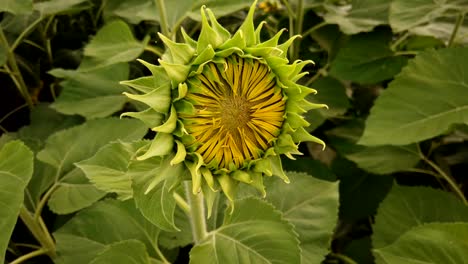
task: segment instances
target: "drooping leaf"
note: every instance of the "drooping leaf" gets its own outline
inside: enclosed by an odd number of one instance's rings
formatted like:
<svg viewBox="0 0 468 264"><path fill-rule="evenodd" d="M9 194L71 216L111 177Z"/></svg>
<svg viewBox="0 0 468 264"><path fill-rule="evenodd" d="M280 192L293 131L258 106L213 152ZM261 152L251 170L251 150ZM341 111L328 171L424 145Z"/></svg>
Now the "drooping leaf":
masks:
<svg viewBox="0 0 468 264"><path fill-rule="evenodd" d="M163 230L170 231L179 231L174 222L174 216L176 204L172 194L177 184L186 172L183 163L173 165L169 164L173 157L167 156L164 158L156 157L140 161L133 161L129 166L129 170L132 180L132 185L135 201L137 206L145 217L154 224Z"/></svg>
<svg viewBox="0 0 468 264"><path fill-rule="evenodd" d="M375 220L374 233L372 239L375 248L381 248L394 242L412 228L426 223L437 222L449 222L468 221L468 208L452 194L443 191L425 187L406 187L395 185L380 206Z"/></svg>
<svg viewBox="0 0 468 264"><path fill-rule="evenodd" d="M4 0L0 2L0 12L5 11L5 12L9 12L17 15L22 14L26 14L31 12L33 8L33 1L31 0L24 0L20 1L16 0Z"/></svg>
<svg viewBox="0 0 468 264"><path fill-rule="evenodd" d="M340 79L353 81L358 83L367 84L377 83L391 78L401 71L402 67L407 64L407 59L402 56L396 56L390 49L389 44L392 38L391 32L387 30L377 30L369 33L362 33L351 37L344 47L340 49L335 59L331 65L330 74Z"/></svg>
<svg viewBox="0 0 468 264"><path fill-rule="evenodd" d="M468 243L466 239L468 236L468 223L464 222L456 223L434 223L421 225L410 229L397 240L388 246L374 250L376 257L376 263L380 264L401 263L415 264L424 263L430 264L447 263L465 263L468 258Z"/></svg>
<svg viewBox="0 0 468 264"><path fill-rule="evenodd" d="M351 2L351 4L342 6L331 4L325 4L324 7L326 11L323 16L326 22L332 24L338 24L341 30L345 33L350 35L362 32L368 32L377 26L388 23L388 11L390 2L386 0L355 0Z"/></svg>
<svg viewBox="0 0 468 264"><path fill-rule="evenodd" d="M119 141L110 143L102 148L93 156L93 157L75 164L82 170L83 170L87 177L96 187L103 191L117 193L119 199L123 200L130 199L133 195L132 185L131 177L128 172L128 167L132 158L134 160L137 150L149 143L144 141L137 141L129 143Z"/></svg>
<svg viewBox="0 0 468 264"><path fill-rule="evenodd" d="M321 78L311 84L311 87L317 90L318 94L308 96L307 100L313 103L327 104L328 109L324 108L308 111L306 115L306 120L312 124L307 128L310 131L316 128L322 124L327 118L331 118L339 116L344 114L350 106L348 96L347 98L345 87L337 80L331 77L324 77L326 78Z"/></svg>
<svg viewBox="0 0 468 264"><path fill-rule="evenodd" d="M88 0L47 0L49 1L38 2L34 4L34 9L38 11L45 16L62 14L66 14L75 13L90 8L94 5Z"/></svg>
<svg viewBox="0 0 468 264"><path fill-rule="evenodd" d="M429 51L423 52L416 56L389 85L389 86L377 99L366 122L366 128L362 137L358 143L365 145L382 145L386 144L399 145L404 145L428 139L446 132L451 125L459 123L468 124L468 96L459 96L466 92L466 82L465 78L468 73L468 63L465 59L468 55L468 48L449 48L436 51Z"/></svg>
<svg viewBox="0 0 468 264"><path fill-rule="evenodd" d="M338 219L338 183L319 180L311 176L304 173L287 172L291 183L287 184L274 178L265 178L265 186L267 191L267 195L266 199L272 203L276 209L280 210L283 214L284 219L293 224L301 242L302 254L302 263L320 263L329 251L329 242Z"/></svg>
<svg viewBox="0 0 468 264"><path fill-rule="evenodd" d="M103 14L106 20L110 20L114 17L119 17L133 24L137 24L144 20L151 21L159 21L159 13L154 1L148 0L130 0L124 1L114 0L110 0L105 3L103 10Z"/></svg>
<svg viewBox="0 0 468 264"><path fill-rule="evenodd" d="M369 172L377 174L388 174L409 169L414 167L419 162L420 158L419 152L416 144L401 146L383 145L385 146L374 146L370 147L356 144L364 129L364 123L359 120L352 120L352 121L345 123L326 132L330 137L330 145L334 147L341 155L354 162L361 168Z"/></svg>
<svg viewBox="0 0 468 264"><path fill-rule="evenodd" d="M281 214L270 205L265 202L255 198L249 198L241 200L234 201L234 212L230 214L230 209L227 209L223 225L217 229L210 232L204 240L191 249L190 256L190 263L216 263L229 264L234 263L238 264L243 263L300 263L300 251L297 236L293 230L292 226L282 219Z"/></svg>
<svg viewBox="0 0 468 264"><path fill-rule="evenodd" d="M120 20L114 20L103 26L85 48L84 53L87 56L91 57L95 60L102 62L105 65L109 65L121 62L127 62L132 61L138 57L143 51L146 45L147 40L140 42L135 39L128 25L124 22Z"/></svg>
<svg viewBox="0 0 468 264"><path fill-rule="evenodd" d="M158 240L159 229L147 221L135 207L133 200L128 200L124 202L113 200L107 200L96 203L92 206L81 211L53 234L56 240L57 250L57 263L76 264L88 263L94 259L102 252L109 249L112 250L111 245L117 242L133 239L143 242L149 255L153 257L157 256L154 249L158 247L157 238Z"/></svg>
<svg viewBox="0 0 468 264"><path fill-rule="evenodd" d="M4 145L0 150L0 203L2 207L0 211L0 241L0 263L3 263L7 249L9 240L18 217L19 211L22 206L24 197L24 190L32 175L33 171L33 152L25 146L21 141L11 141Z"/></svg>
<svg viewBox="0 0 468 264"><path fill-rule="evenodd" d="M406 30L428 23L430 23L440 17L455 16L461 13L466 13L468 10L468 1L462 0L433 1L419 0L410 1L400 0L395 0L390 4L389 21L394 32L400 32Z"/></svg>
<svg viewBox="0 0 468 264"><path fill-rule="evenodd" d="M150 264L150 259L146 249L145 244L135 239L131 239L113 243L107 248L101 252L99 254L95 259L90 262L90 264L107 264L111 263L116 264L129 264L127 263Z"/></svg>
<svg viewBox="0 0 468 264"><path fill-rule="evenodd" d="M62 113L70 115L73 114L78 114L90 119L108 116L122 109L126 101L126 97L121 93L130 91L124 86L119 84L119 82L128 78L129 71L129 67L127 63L120 63L90 70L84 70L81 66L76 70L71 70L55 69L48 72L56 77L65 78L60 84L63 89L56 101L50 106Z"/></svg>
<svg viewBox="0 0 468 264"><path fill-rule="evenodd" d="M103 197L106 193L98 189L92 184L88 180L80 169L76 168L63 177L50 197L48 203L50 210L57 214L67 214L75 212L91 205Z"/></svg>

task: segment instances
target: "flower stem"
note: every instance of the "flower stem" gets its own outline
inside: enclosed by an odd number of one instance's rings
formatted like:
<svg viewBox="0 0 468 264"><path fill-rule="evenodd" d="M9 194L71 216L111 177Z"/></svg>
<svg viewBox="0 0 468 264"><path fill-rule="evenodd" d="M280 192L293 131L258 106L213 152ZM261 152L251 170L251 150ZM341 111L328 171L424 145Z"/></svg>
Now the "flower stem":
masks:
<svg viewBox="0 0 468 264"><path fill-rule="evenodd" d="M48 250L44 248L40 248L40 249L33 251L18 258L11 262L9 263L12 264L19 264L25 262L25 261L37 256L39 256L47 253L48 251Z"/></svg>
<svg viewBox="0 0 468 264"><path fill-rule="evenodd" d="M455 39L460 27L464 20L465 15L464 11L462 14L461 12L457 18L457 20L451 35L448 43L448 47L452 47L454 43Z"/></svg>
<svg viewBox="0 0 468 264"><path fill-rule="evenodd" d="M161 29L163 34L168 37L171 38L169 30L167 21L167 17L165 5L164 0L155 0L156 4L157 8L158 7L160 18L160 23Z"/></svg>
<svg viewBox="0 0 468 264"><path fill-rule="evenodd" d="M206 220L202 193L193 194L190 181L188 181L184 183L185 185L185 190L188 202L190 209L189 218L191 225L193 238L195 243L196 244L200 243L207 235L206 226Z"/></svg>

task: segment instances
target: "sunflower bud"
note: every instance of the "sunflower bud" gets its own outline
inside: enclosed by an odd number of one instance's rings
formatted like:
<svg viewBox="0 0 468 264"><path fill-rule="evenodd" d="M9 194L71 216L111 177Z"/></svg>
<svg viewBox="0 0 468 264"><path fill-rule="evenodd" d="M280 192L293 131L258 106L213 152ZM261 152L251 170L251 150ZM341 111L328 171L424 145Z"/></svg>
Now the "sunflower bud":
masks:
<svg viewBox="0 0 468 264"><path fill-rule="evenodd" d="M219 24L210 9L201 7L202 28L198 40L193 40L182 30L184 43L177 43L162 35L159 36L166 46L166 51L159 61L159 66L141 61L151 71L152 75L129 81L122 82L136 90L141 94L125 94L131 99L136 100L148 105L148 110L123 114L142 120L157 134L149 148L137 159L145 159L156 156L173 156L169 166L183 162L192 179L193 192L222 190L229 200L233 200L239 183L249 184L256 188L264 195L263 177L275 175L287 182L289 181L282 168L280 155L284 154L290 158L295 154L301 154L298 149L298 144L303 141L311 141L324 145L323 141L309 134L305 129L309 124L301 115L309 110L326 106L322 104L314 104L305 100L306 95L317 92L296 82L306 74L301 70L312 61L296 61L290 64L286 56L288 48L297 36L293 37L282 44L277 44L283 30L270 39L263 42L259 39L263 22L255 29L253 19L256 3L251 6L245 21L235 34L231 35L226 29Z"/></svg>

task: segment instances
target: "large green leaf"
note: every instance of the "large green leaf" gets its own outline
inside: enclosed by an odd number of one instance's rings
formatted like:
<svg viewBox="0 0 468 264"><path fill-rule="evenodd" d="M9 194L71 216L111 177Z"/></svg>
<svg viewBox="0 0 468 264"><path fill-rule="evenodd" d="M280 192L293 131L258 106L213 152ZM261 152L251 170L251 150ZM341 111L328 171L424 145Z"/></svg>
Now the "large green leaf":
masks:
<svg viewBox="0 0 468 264"><path fill-rule="evenodd" d="M309 111L306 116L306 120L312 124L307 128L309 131L314 129L321 125L327 118L331 118L343 115L347 110L350 106L348 97L347 96L345 88L342 83L335 79L331 77L324 77L326 78L321 78L311 84L311 88L312 87L317 90L318 94L308 96L307 100L311 102L316 103L326 104L328 106L328 110L323 108L315 110Z"/></svg>
<svg viewBox="0 0 468 264"><path fill-rule="evenodd" d="M414 144L403 146L393 146L389 145L379 146L374 146L370 147L356 144L363 131L364 126L363 122L356 120L351 121L327 131L327 133L330 137L330 143L341 155L354 162L361 168L369 172L377 174L388 174L413 168L420 161L420 156L416 144Z"/></svg>
<svg viewBox="0 0 468 264"><path fill-rule="evenodd" d="M66 182L67 178L62 177L75 168L74 163L88 158L94 155L97 150L109 142L120 139L123 140L134 140L139 139L145 134L147 129L141 121L126 119L109 118L107 119L93 120L66 130L59 131L48 138L45 147L37 154L37 158L41 161L50 165L55 169L53 177L53 188L58 188L59 194L53 194L54 198L52 207L59 205L73 204L74 211L83 208L90 204L90 198L93 196L95 201L102 197L102 193L98 192L94 186L90 185L84 175L80 174L77 179L70 184ZM56 211L65 212L70 212L71 208L65 208L63 207ZM66 201L66 203L61 202L57 203L57 201ZM92 196L86 195L92 194Z"/></svg>
<svg viewBox="0 0 468 264"><path fill-rule="evenodd" d="M65 214L72 213L81 209L89 206L106 195L106 193L98 189L88 181L81 170L77 168L75 168L61 179L56 188L50 197L48 204L49 208L54 212L58 214Z"/></svg>
<svg viewBox="0 0 468 264"><path fill-rule="evenodd" d="M326 22L332 24L338 24L342 31L347 34L355 34L361 32L366 32L370 31L375 27L379 25L386 24L388 20L389 0L354 0L348 5L344 5L325 4L324 7L326 11L323 16Z"/></svg>
<svg viewBox="0 0 468 264"><path fill-rule="evenodd" d="M137 150L147 144L149 142L139 141L129 143L118 141L120 142L113 142L103 147L92 157L86 160L76 163L76 166L83 170L90 181L99 189L107 192L116 193L119 199L123 200L130 199L133 195L133 191L131 186L132 180L127 170L131 160L135 158Z"/></svg>
<svg viewBox="0 0 468 264"><path fill-rule="evenodd" d="M299 235L302 251L302 263L320 263L329 251L330 238L332 234L338 219L338 183L320 180L304 173L300 173L288 172L287 174L291 182L290 184L285 184L284 182L274 178L269 178L265 179L265 185L267 193L266 199L272 203L276 209L280 210L283 214L284 219L294 225L296 231Z"/></svg>
<svg viewBox="0 0 468 264"><path fill-rule="evenodd" d="M20 141L11 141L4 145L0 150L0 202L2 209L0 212L0 236L0 263L3 264L9 240L18 217L19 211L22 206L24 197L24 190L32 175L33 171L33 153Z"/></svg>
<svg viewBox="0 0 468 264"><path fill-rule="evenodd" d="M234 201L234 211L230 215L230 209L227 209L223 225L217 229L210 232L204 240L191 249L190 256L190 263L200 263L245 264L250 263L261 264L272 263L281 264L300 263L300 253L299 242L295 233L291 225L282 219L281 214L270 205L265 202L255 198L249 198L241 200Z"/></svg>
<svg viewBox="0 0 468 264"><path fill-rule="evenodd" d="M432 22L440 17L455 16L461 13L466 13L468 10L468 1L464 0L429 1L425 0L414 0L410 1L402 0L393 0L390 6L389 21L394 32L399 32L413 28L417 26Z"/></svg>
<svg viewBox="0 0 468 264"><path fill-rule="evenodd" d="M69 171L74 167L73 163L83 160L92 156L97 150L111 141L120 139L124 141L140 139L146 132L146 128L143 123L137 120L131 119L106 118L106 119L91 120L81 125L65 130L59 131L48 138L44 149L37 154L38 159L59 169L60 175Z"/></svg>
<svg viewBox="0 0 468 264"><path fill-rule="evenodd" d="M468 61L464 58L468 57L468 48L451 48L435 51L429 51L421 53L412 60L408 64L376 101L368 118L363 136L359 143L365 145L382 145L386 144L399 145L404 145L428 139L446 132L451 125L459 123L468 123L468 96L463 96L467 90L466 77L468 73Z"/></svg>
<svg viewBox="0 0 468 264"><path fill-rule="evenodd" d="M112 249L114 243L131 239L135 239L144 243L150 256L157 257L156 252L159 229L147 221L135 207L133 200L123 202L115 200L107 200L96 203L92 206L81 211L53 234L56 240L57 250L57 263L76 264L88 263L100 254Z"/></svg>
<svg viewBox="0 0 468 264"><path fill-rule="evenodd" d="M375 248L380 248L392 243L407 231L413 227L432 222L447 222L468 221L468 208L452 194L439 190L432 189L427 187L404 187L395 185L386 198L379 207L375 222L373 238L373 243Z"/></svg>
<svg viewBox="0 0 468 264"><path fill-rule="evenodd" d="M101 28L90 42L85 46L84 53L87 56L92 57L93 60L97 60L105 65L109 65L121 62L127 62L132 61L138 57L143 52L148 40L140 42L135 39L129 26L124 22L120 20L115 20L108 23Z"/></svg>
<svg viewBox="0 0 468 264"><path fill-rule="evenodd" d="M330 74L342 80L348 80L360 83L367 84L377 83L391 78L395 75L400 72L402 67L406 65L407 59L402 56L397 56L390 50L389 45L392 38L391 32L387 30L378 30L368 33L362 33L351 37L344 47L340 49L335 59L331 65Z"/></svg>
<svg viewBox="0 0 468 264"><path fill-rule="evenodd" d="M125 241L118 242L111 244L108 248L101 252L99 254L90 264L107 264L111 263L116 264L127 264L131 263L142 264L149 264L150 260L149 256L146 250L145 244L137 240L123 240Z"/></svg>
<svg viewBox="0 0 468 264"><path fill-rule="evenodd" d="M376 263L381 264L405 263L412 264L419 264L423 263L427 264L452 263L452 264L465 263L468 258L468 242L466 239L468 236L468 223L465 222L461 223L433 223L420 226L411 229L401 236L397 241L386 247L374 250L376 257Z"/></svg>
<svg viewBox="0 0 468 264"><path fill-rule="evenodd" d="M126 97L121 93L130 91L124 86L119 84L120 81L128 79L129 67L127 63L119 63L101 68L89 70L83 70L81 67L76 70L55 69L48 72L56 77L65 78L60 84L63 89L56 101L50 106L62 113L70 115L77 114L84 116L89 119L108 116L122 109L126 101Z"/></svg>
<svg viewBox="0 0 468 264"><path fill-rule="evenodd" d="M33 8L33 1L31 0L24 0L20 1L16 0L4 0L0 1L0 12L4 11L19 15L20 14L26 14L31 12Z"/></svg>

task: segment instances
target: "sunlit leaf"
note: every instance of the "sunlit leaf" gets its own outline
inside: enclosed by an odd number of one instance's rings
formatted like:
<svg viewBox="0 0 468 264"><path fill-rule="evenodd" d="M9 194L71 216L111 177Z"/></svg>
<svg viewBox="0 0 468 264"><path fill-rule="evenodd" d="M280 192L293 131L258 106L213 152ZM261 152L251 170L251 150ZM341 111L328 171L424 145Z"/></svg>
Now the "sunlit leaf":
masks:
<svg viewBox="0 0 468 264"><path fill-rule="evenodd" d="M413 28L417 26L432 22L441 17L456 16L461 13L466 13L468 10L468 1L464 0L429 1L423 0L414 0L410 1L400 0L395 0L390 4L389 19L390 24L394 32L399 32Z"/></svg>
<svg viewBox="0 0 468 264"><path fill-rule="evenodd" d="M365 145L382 145L386 144L399 145L404 145L428 139L446 132L451 125L459 123L468 123L468 96L459 96L465 94L467 89L466 80L468 73L468 61L464 58L468 57L468 48L450 48L436 51L423 52L410 61L400 74L396 76L389 86L377 99L366 122L366 127L362 138L358 143Z"/></svg>
<svg viewBox="0 0 468 264"><path fill-rule="evenodd" d="M376 26L388 23L388 11L390 2L386 0L353 0L350 5L339 6L332 4L325 4L324 7L326 11L323 16L326 22L332 24L338 24L342 31L347 34L355 34L361 32L366 32L370 31Z"/></svg>
<svg viewBox="0 0 468 264"><path fill-rule="evenodd" d="M334 61L332 62L330 72L331 75L343 80L348 80L364 84L377 83L381 81L393 78L396 74L400 72L402 67L406 65L407 59L402 56L397 56L390 50L389 45L392 38L391 32L387 30L378 30L368 33L363 33L353 36L339 51Z"/></svg>
<svg viewBox="0 0 468 264"><path fill-rule="evenodd" d="M404 187L395 185L380 206L376 217L374 229L374 234L372 238L375 248L381 248L392 243L412 228L426 223L437 222L449 222L468 221L468 208L452 194L447 192L426 187Z"/></svg>
<svg viewBox="0 0 468 264"><path fill-rule="evenodd" d="M4 145L0 150L0 204L2 208L0 211L0 235L0 263L3 263L12 232L18 217L18 215L23 203L24 194L24 190L33 173L33 153L20 141L11 141Z"/></svg>
<svg viewBox="0 0 468 264"><path fill-rule="evenodd" d="M300 263L300 251L297 236L293 230L292 226L282 219L281 214L270 205L265 202L255 198L249 198L240 200L234 202L234 211L231 215L228 208L225 214L224 224L219 228L210 232L207 237L193 248L190 253L190 263L216 263L229 264L234 263L238 264L243 263L275 263L279 264L284 263Z"/></svg>
<svg viewBox="0 0 468 264"><path fill-rule="evenodd" d="M81 67L76 70L53 69L49 73L56 77L65 78L60 84L63 89L56 101L52 103L51 107L62 113L70 115L74 114L78 114L90 119L108 116L122 109L126 101L126 97L121 93L130 91L124 86L119 84L119 81L128 79L129 67L127 63L120 63L97 69L86 71Z"/></svg>
<svg viewBox="0 0 468 264"><path fill-rule="evenodd" d="M329 250L330 239L338 219L338 183L319 180L311 176L304 173L298 173L288 172L287 174L291 182L287 184L274 178L269 178L265 179L265 184L267 192L266 199L272 203L276 209L280 210L283 214L284 219L293 224L301 242L301 246L303 254L302 263L320 263Z"/></svg>
<svg viewBox="0 0 468 264"><path fill-rule="evenodd" d="M376 257L376 263L381 264L402 263L415 264L424 263L428 264L451 263L465 263L468 258L468 243L466 239L468 236L468 223L465 222L461 223L436 223L426 224L416 227L410 229L397 240L388 246L374 250Z"/></svg>
<svg viewBox="0 0 468 264"><path fill-rule="evenodd" d="M97 203L90 207L81 211L58 230L54 234L57 246L58 263L77 264L88 263L95 258L102 252L108 250L112 250L112 244L131 239L135 239L143 242L146 247L148 254L153 257L157 256L154 248L158 247L157 238L158 240L159 229L147 221L134 206L133 200L129 200L125 202L114 200L106 200Z"/></svg>

